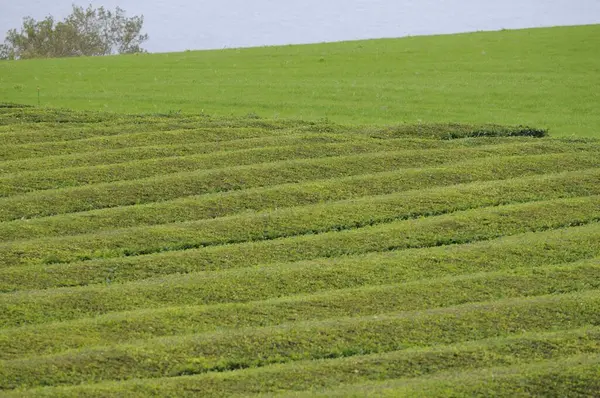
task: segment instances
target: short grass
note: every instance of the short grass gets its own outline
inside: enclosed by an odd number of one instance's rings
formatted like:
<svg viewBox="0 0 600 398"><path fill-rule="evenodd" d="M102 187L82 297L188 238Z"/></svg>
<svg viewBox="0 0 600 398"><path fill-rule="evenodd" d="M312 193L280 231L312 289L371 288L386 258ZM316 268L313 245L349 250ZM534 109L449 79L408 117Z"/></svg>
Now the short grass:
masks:
<svg viewBox="0 0 600 398"><path fill-rule="evenodd" d="M543 129L485 124L431 124L383 126L344 125L332 122L177 114L147 116L3 106L0 112L0 200L0 395L86 397L128 396L369 395L529 395L592 396L598 391L600 362L600 140L589 138L550 138Z"/></svg>
<svg viewBox="0 0 600 398"><path fill-rule="evenodd" d="M137 113L200 112L222 116L254 114L269 118L290 118L310 120L328 119L342 123L384 125L397 123L442 122L524 124L546 127L561 135L599 136L600 132L600 62L596 44L600 39L600 25L564 27L364 41L339 43L130 56L0 62L0 100L36 105L39 86L41 106Z"/></svg>

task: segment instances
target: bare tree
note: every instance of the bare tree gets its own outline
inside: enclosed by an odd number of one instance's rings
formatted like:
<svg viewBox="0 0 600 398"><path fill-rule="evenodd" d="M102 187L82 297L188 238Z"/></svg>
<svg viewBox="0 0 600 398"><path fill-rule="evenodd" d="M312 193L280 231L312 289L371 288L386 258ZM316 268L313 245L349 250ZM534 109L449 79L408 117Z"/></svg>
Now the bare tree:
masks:
<svg viewBox="0 0 600 398"><path fill-rule="evenodd" d="M73 5L72 13L59 23L51 15L38 22L30 17L25 17L20 31L13 29L9 30L6 36L4 45L0 45L0 59L17 59L63 57L84 56L100 56L104 55L146 52L141 47L142 43L148 40L148 35L141 33L144 20L143 16L135 16L127 18L123 9L117 7L115 11L108 10L103 7L95 9L90 5L86 9Z"/></svg>

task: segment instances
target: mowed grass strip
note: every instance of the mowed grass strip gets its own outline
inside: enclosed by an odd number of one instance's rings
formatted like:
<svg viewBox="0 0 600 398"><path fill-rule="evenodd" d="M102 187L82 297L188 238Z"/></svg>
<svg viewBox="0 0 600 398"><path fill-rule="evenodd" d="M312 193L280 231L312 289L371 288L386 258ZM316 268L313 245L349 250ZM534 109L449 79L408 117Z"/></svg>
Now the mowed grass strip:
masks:
<svg viewBox="0 0 600 398"><path fill-rule="evenodd" d="M276 327L252 328L205 334L159 338L132 344L90 348L66 352L62 354L2 361L0 369L0 389L87 383L110 380L172 376L264 366L269 364L311 359L320 359L390 351L506 336L520 332L535 332L600 325L600 291L593 290L584 293L568 294L512 299L416 312L401 312L362 317L334 319L320 322L293 323Z"/></svg>
<svg viewBox="0 0 600 398"><path fill-rule="evenodd" d="M1 295L5 304L0 303L3 313L0 324L7 327L74 319L105 314L109 312L180 306L237 303L265 300L292 295L326 292L333 289L343 289L409 282L430 278L443 278L481 272L499 272L530 267L538 267L586 259L598 256L597 242L600 232L600 225L593 224L589 226L542 232L539 238L534 234L522 235L497 242L480 242L476 244L409 250L290 263L275 264L268 266L180 275L122 284L112 284L111 279L116 275L103 275L108 286L90 286L32 291ZM42 274L44 269L33 269Z"/></svg>
<svg viewBox="0 0 600 398"><path fill-rule="evenodd" d="M71 187L117 181L132 180L173 173L241 166L297 159L311 159L353 155L389 151L406 150L406 143L401 139L391 139L389 140L374 140L361 142L301 144L248 149L236 151L223 151L206 154L181 156L132 161L110 165L70 168L55 170L40 170L0 176L0 196L9 196L22 194L34 191ZM408 160L414 160L416 164L428 162L423 159L425 152L413 148L406 151L405 155ZM435 158L448 148L426 153ZM455 148L457 152L464 148Z"/></svg>
<svg viewBox="0 0 600 398"><path fill-rule="evenodd" d="M522 371L528 363L546 361L556 367L560 364L568 365L569 369L577 368L582 363L600 365L600 331L597 326L551 332L523 333L514 336L488 339L451 345L444 345L366 355L356 355L331 359L312 360L270 365L259 368L243 369L230 372L208 373L195 375L144 379L60 387L46 387L7 392L8 397L103 397L113 395L125 395L129 397L167 396L188 397L218 397L240 395L309 391L313 394L322 389L336 389L351 384L388 381L394 383L394 379L403 378L404 385L413 385L430 381L434 385L446 376L444 372L461 370L466 371L495 366L515 366ZM581 356L582 362L573 363L572 356ZM494 368L494 375L506 373L504 369L500 372ZM487 369L478 372L488 374ZM351 387L345 390L351 395Z"/></svg>
<svg viewBox="0 0 600 398"><path fill-rule="evenodd" d="M549 140L539 140L535 142L498 145L460 149L449 151L422 151L411 155L404 151L381 152L357 155L326 158L282 161L256 165L233 167L203 171L185 172L138 180L107 183L37 192L6 198L0 198L0 221L8 221L21 218L28 218L119 206L152 202L186 196L276 185L279 184L348 176L371 172L389 171L401 168L440 165L464 160L497 156L543 154L585 151L585 144L582 149L577 146ZM590 151L595 152L593 146Z"/></svg>
<svg viewBox="0 0 600 398"><path fill-rule="evenodd" d="M522 297L600 289L600 257L567 264L478 273L458 276L429 279L395 284L326 291L311 295L299 295L248 303L166 308L104 315L100 317L9 329L0 332L0 359L11 359L23 356L49 354L71 349L97 345L108 345L162 336L210 332L225 329L271 326L291 322L326 319L349 316L376 315L383 312L419 310L514 297ZM95 314L91 311L92 303L88 301L78 308L67 305L57 309L60 300L52 302L49 296L49 302L21 306L14 304L11 310L32 313L50 312L54 320L70 316L79 311L81 316ZM113 298L109 293L107 297L107 310L115 309ZM287 293L293 293L294 285ZM136 302L139 296L131 300ZM363 279L369 274L362 274Z"/></svg>
<svg viewBox="0 0 600 398"><path fill-rule="evenodd" d="M339 231L271 240L209 247L180 251L92 261L83 261L66 264L6 267L3 280L10 288L31 286L32 281L48 286L81 285L96 283L121 282L170 274L253 266L259 264L313 259L320 257L331 257L372 252L466 243L484 240L531 231L541 231L595 222L599 220L598 207L600 203L597 196L563 199L464 211L446 215L394 222L387 224L344 231Z"/></svg>
<svg viewBox="0 0 600 398"><path fill-rule="evenodd" d="M522 397L538 396L543 397L595 397L600 389L600 355L594 352L562 358L554 358L509 366L500 366L460 372L445 372L441 374L410 379L401 378L396 380L349 385L322 391L311 390L302 393L292 392L282 392L267 396L320 397L363 397L367 396L388 397L409 397L422 396L433 397L466 396Z"/></svg>
<svg viewBox="0 0 600 398"><path fill-rule="evenodd" d="M39 263L69 262L86 259L127 256L261 240L267 240L298 235L313 234L357 228L411 218L436 215L481 207L504 205L514 203L594 195L600 195L600 168L587 172L580 172L576 175L563 174L556 177L512 180L490 183L466 185L441 189L368 197L355 200L288 208L272 211L181 223L137 227L100 233L12 242L0 244L0 261L4 266L27 265ZM600 199L597 206L590 206L600 217Z"/></svg>
<svg viewBox="0 0 600 398"><path fill-rule="evenodd" d="M444 186L479 181L496 180L586 169L598 165L596 153L573 153L476 159L455 163L450 167L438 167L363 174L347 177L278 185L274 186L187 197L156 203L115 207L91 211L0 223L0 241L6 241L51 236L72 235L109 229L180 222L220 217L248 211L257 211L356 198L369 195L378 195L430 187Z"/></svg>

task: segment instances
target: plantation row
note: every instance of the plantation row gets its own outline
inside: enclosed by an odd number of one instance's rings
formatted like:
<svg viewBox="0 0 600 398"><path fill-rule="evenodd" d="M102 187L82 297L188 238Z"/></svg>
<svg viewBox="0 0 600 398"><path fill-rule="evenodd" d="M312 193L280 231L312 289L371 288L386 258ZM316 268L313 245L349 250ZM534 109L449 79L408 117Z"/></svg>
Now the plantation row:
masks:
<svg viewBox="0 0 600 398"><path fill-rule="evenodd" d="M214 241L214 246L203 247L204 243L189 240L184 247L180 242L185 231L172 231L179 239L170 246L152 246L136 251L135 236L127 236L122 244L117 242L110 249L109 240L98 237L96 242L89 242L85 239L65 242L63 250L59 245L45 247L44 241L11 250L10 244L4 254L5 261L18 267L3 267L2 276L3 289L13 290L15 286L57 286L126 281L181 272L191 272L242 267L281 261L294 261L322 257L331 257L369 252L445 245L470 242L530 231L538 231L600 221L600 196L590 196L471 210L413 220L396 221L384 224L345 231L334 231L312 235L305 235L224 245ZM149 232L138 241L150 245L153 237ZM193 229L188 239L194 239L199 229ZM90 261L91 258L125 256L129 256ZM45 265L49 262L71 262L67 264ZM171 238L166 234L161 244ZM145 254L159 251L167 253ZM90 244L99 249L90 248Z"/></svg>
<svg viewBox="0 0 600 398"><path fill-rule="evenodd" d="M214 118L207 115L189 114L181 115L176 113L164 114L123 114L103 112L77 111L66 109L43 109L14 104L0 103L0 132L34 131L44 135L52 135L52 131L61 131L75 129L82 131L104 131L108 129L114 129L118 130L123 126L137 126L137 130L146 131L204 128L216 129L221 128L241 128L248 127L259 128L263 130L276 130L290 128L297 126L319 126L324 124L320 122L307 122L288 119L270 120L264 120L253 117L223 118L222 117Z"/></svg>
<svg viewBox="0 0 600 398"><path fill-rule="evenodd" d="M197 144L205 143L213 147L227 146L231 142L234 148L239 141L253 138L257 140L264 139L285 138L284 134L277 135L260 129L229 129L216 130L210 129L178 130L165 132L161 131L153 133L137 132L112 136L107 138L101 137L89 139L15 145L8 145L0 152L5 160L16 159L34 160L41 157L62 156L69 154L85 154L91 152L161 145L183 144L190 142ZM290 131L290 137L296 137L301 134L297 131Z"/></svg>
<svg viewBox="0 0 600 398"><path fill-rule="evenodd" d="M253 138L282 138L303 133L336 133L345 135L381 138L407 138L450 139L473 137L541 137L546 135L546 131L520 127L454 125L450 124L430 125L407 125L390 128L348 127L325 122L315 122L287 120L266 120L251 118L211 118L206 116L180 115L146 117L86 112L55 111L49 110L47 115L41 115L39 109L19 110L2 108L0 103L0 136L5 144L0 150L0 157L5 160L69 154L102 150L157 145L196 143L216 143Z"/></svg>
<svg viewBox="0 0 600 398"><path fill-rule="evenodd" d="M258 119L254 117L222 119L201 115L124 115L0 106L0 237L0 395L86 397L127 396L299 396L529 395L593 396L598 387L600 355L600 141L545 138L546 131L525 127L430 125L379 127L336 125L332 123Z"/></svg>
<svg viewBox="0 0 600 398"><path fill-rule="evenodd" d="M569 152L569 146L539 143L483 147L470 149L434 152L426 151L409 155L406 151L392 152L382 152L318 159L292 160L245 166L232 167L202 171L181 172L157 177L35 192L6 198L0 198L0 221L8 221L18 219L53 215L66 213L168 200L186 196L231 191L290 183L297 183L313 181L317 179L338 178L407 168L448 165L462 160L503 156L533 155L537 153L571 153L574 162L587 155L589 167L597 166L597 154L593 149L590 153L577 150ZM529 165L533 160L524 168L536 168L535 164ZM454 170L447 173L458 172Z"/></svg>
<svg viewBox="0 0 600 398"><path fill-rule="evenodd" d="M226 216L252 210L257 211L356 198L368 195L379 195L410 190L472 182L507 179L519 176L529 176L532 180L537 175L567 171L583 170L598 165L595 154L577 153L488 158L453 163L452 168L438 167L363 174L348 177L309 181L304 183L286 184L214 194L187 197L139 205L122 206L77 213L0 223L0 236L4 241L41 237L47 235L71 235L108 229L189 221Z"/></svg>
<svg viewBox="0 0 600 398"><path fill-rule="evenodd" d="M91 166L110 165L141 160L191 155L210 154L216 152L238 151L256 148L270 148L280 146L318 144L353 142L366 142L360 135L353 141L351 137L338 134L316 133L301 133L277 137L272 137L212 142L196 142L190 139L180 144L173 144L157 145L153 142L145 146L129 146L118 149L95 150L90 152L43 156L0 162L0 173L7 174L39 170L43 167L44 170ZM405 140L406 149L422 147L436 147L437 140ZM508 138L494 138L487 139L490 143L499 142ZM453 144L457 141L438 141L442 144Z"/></svg>
<svg viewBox="0 0 600 398"><path fill-rule="evenodd" d="M301 287L299 282L290 282L288 286L279 289L271 287L266 280L288 280L292 275L279 269L263 270L268 276L240 272L223 275L192 276L193 281L202 283L221 281L226 275L235 278L222 288L193 287L190 283L171 281L168 286L179 291L170 297L164 296L143 300L149 294L141 292L140 285L129 285L107 292L108 309L94 310L100 300L95 289L72 291L76 299L83 299L88 292L91 297L84 303L68 302L64 291L47 296L48 302L35 301L13 303L13 311L19 309L40 315L35 321L51 318L52 324L8 328L0 334L1 359L8 359L30 354L45 354L93 345L121 343L163 336L195 333L244 327L273 326L287 322L318 320L347 316L370 315L399 310L419 310L512 297L524 297L564 292L575 292L599 288L600 257L577 262L554 264L538 266L519 264L517 268L454 276L446 270L448 276L403 281L400 271L384 276L368 262L366 271L337 267L342 273L330 290L321 293L324 283L319 286ZM218 300L217 296L239 292L247 299L265 299L234 304L230 303L190 306L195 300L197 304L202 299L186 299L183 294L199 294L208 291L211 295L208 299ZM239 286L241 274L254 278L250 284L254 287L264 287L267 291L253 295L247 290ZM325 274L328 279L332 279L332 266L321 272L304 268L294 273L305 278L309 274ZM153 292L159 291L160 285L151 282L146 285ZM101 317L89 318L103 311L115 312ZM132 294L131 300L127 302L125 293ZM83 316L69 321L68 316ZM353 271L357 280L350 280ZM40 314L45 310L53 314ZM309 295L310 290L318 291Z"/></svg>
<svg viewBox="0 0 600 398"><path fill-rule="evenodd" d="M380 354L360 355L324 360L301 361L233 372L125 381L28 390L6 395L11 397L28 396L40 397L52 396L102 397L116 394L137 397L157 396L214 397L273 393L283 391L309 391L312 397L317 387L331 388L325 392L326 397L336 394L343 396L389 393L393 396L415 396L426 391L429 396L447 396L449 389L470 395L506 392L511 395L527 392L543 396L555 394L568 395L574 387L579 391L593 393L599 389L597 367L600 362L596 342L598 330L593 327L573 330L547 333L528 333L516 337L494 338L473 342L439 346L435 348L409 349ZM529 365L525 358L544 358ZM337 387L344 384L354 384L350 387Z"/></svg>
<svg viewBox="0 0 600 398"><path fill-rule="evenodd" d="M533 138L521 137L497 137L467 138L460 140L437 140L417 138L391 138L384 140L373 140L369 137L361 134L327 133L296 133L247 139L235 139L227 141L205 142L197 142L194 138L204 138L204 134L196 134L190 137L191 132L183 131L184 137L176 138L171 136L165 140L165 144L159 145L155 142L165 138L164 133L146 142L141 142L139 146L132 146L129 142L124 148L108 149L99 148L88 152L64 154L39 154L34 157L12 160L0 161L0 175L44 169L45 170L115 164L132 161L181 156L205 154L216 152L236 151L257 148L268 148L280 146L337 143L354 143L363 144L367 143L385 145L387 141L393 142L394 147L401 149L433 149L467 147L507 143L526 142L531 142ZM576 144L573 139L563 139L558 142ZM31 147L39 150L39 144ZM20 148L11 148L17 152ZM178 144L172 142L183 141Z"/></svg>
<svg viewBox="0 0 600 398"><path fill-rule="evenodd" d="M397 397L401 396L412 397L422 393L432 397L446 397L451 390L453 394L462 394L471 396L482 395L509 396L550 396L554 395L563 396L577 395L586 396L594 396L600 388L598 369L600 365L600 356L595 353L554 358L524 365L487 368L475 371L467 371L457 374L451 372L428 378L421 378L383 383L371 383L349 387L344 387L317 393L308 393L294 394L294 396L308 395L313 396L343 397L362 396L373 394L382 397Z"/></svg>
<svg viewBox="0 0 600 398"><path fill-rule="evenodd" d="M353 229L405 219L436 215L469 209L478 209L468 218L493 217L488 210L478 208L514 203L547 200L542 204L551 210L555 205L564 206L566 215L582 220L600 219L600 169L593 169L589 172L565 173L553 178L513 180L497 183L473 184L442 189L377 196L370 196L350 201L334 202L205 220L129 228L98 233L52 238L45 238L0 244L0 262L3 266L30 265L38 263L69 262L74 260L138 255L159 252L264 240ZM420 233L425 233L435 218L431 217L408 223L398 231L414 228L420 231L413 233L413 239ZM538 204L527 204L528 208L542 217L546 216L547 209L541 210ZM594 195L580 200L550 202L548 199L586 196ZM445 229L443 221L432 225L440 224L438 236L442 236ZM510 209L504 212L509 221ZM498 220L498 228L505 224Z"/></svg>
<svg viewBox="0 0 600 398"><path fill-rule="evenodd" d="M160 175L197 170L206 170L281 161L289 161L295 159L307 159L335 157L391 151L402 149L406 146L403 139L392 139L390 140L360 143L356 142L309 145L295 145L212 153L207 155L193 155L182 157L173 157L122 163L118 164L55 170L42 170L11 174L0 178L0 196L15 195L37 190L52 189L65 187L144 178ZM421 151L412 149L404 154L408 161L414 159L416 165L428 164L426 156L437 158L439 154L449 149ZM454 151L467 157L473 151L457 148ZM596 150L600 152L600 147Z"/></svg>
<svg viewBox="0 0 600 398"><path fill-rule="evenodd" d="M520 126L516 127L496 125L434 124L398 125L386 128L365 126L359 128L335 124L329 121L308 121L289 119L262 119L254 115L243 117L213 117L203 114L181 114L177 113L161 114L121 114L104 112L76 111L64 109L42 109L16 104L0 103L0 133L32 131L42 136L53 136L53 131L77 130L84 131L98 131L103 132L109 129L119 130L124 126L138 126L138 130L148 131L205 128L215 129L224 128L259 128L266 131L280 130L300 127L317 131L366 131L377 136L401 135L406 136L418 136L436 139L445 139L488 136L522 136L543 137L547 135L547 130Z"/></svg>
<svg viewBox="0 0 600 398"><path fill-rule="evenodd" d="M134 344L87 348L58 354L3 361L0 371L0 389L41 385L80 384L106 380L186 375L262 366L270 364L312 359L337 358L353 355L386 352L507 336L521 330L540 332L547 330L573 329L591 326L600 326L600 290L589 290L588 292L501 300L422 311L385 313L374 316L340 318L323 321L299 322L274 327L241 329L154 339ZM595 341L587 350L580 343L575 350L598 352L598 336L596 332Z"/></svg>

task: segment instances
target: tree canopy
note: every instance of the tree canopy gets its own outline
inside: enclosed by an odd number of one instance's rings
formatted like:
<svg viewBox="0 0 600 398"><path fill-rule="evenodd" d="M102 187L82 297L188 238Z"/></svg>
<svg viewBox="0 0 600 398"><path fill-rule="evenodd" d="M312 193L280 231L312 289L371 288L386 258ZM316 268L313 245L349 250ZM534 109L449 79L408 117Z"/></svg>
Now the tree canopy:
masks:
<svg viewBox="0 0 600 398"><path fill-rule="evenodd" d="M25 17L20 31L13 29L9 30L6 36L4 44L0 45L0 59L17 59L40 58L86 56L96 56L144 52L140 45L148 39L148 35L141 33L144 20L143 16L126 17L125 11L118 6L113 12L102 7L95 9L91 5L86 8L73 5L72 13L62 21L56 21L53 16L49 16L42 20L38 21L30 17Z"/></svg>

